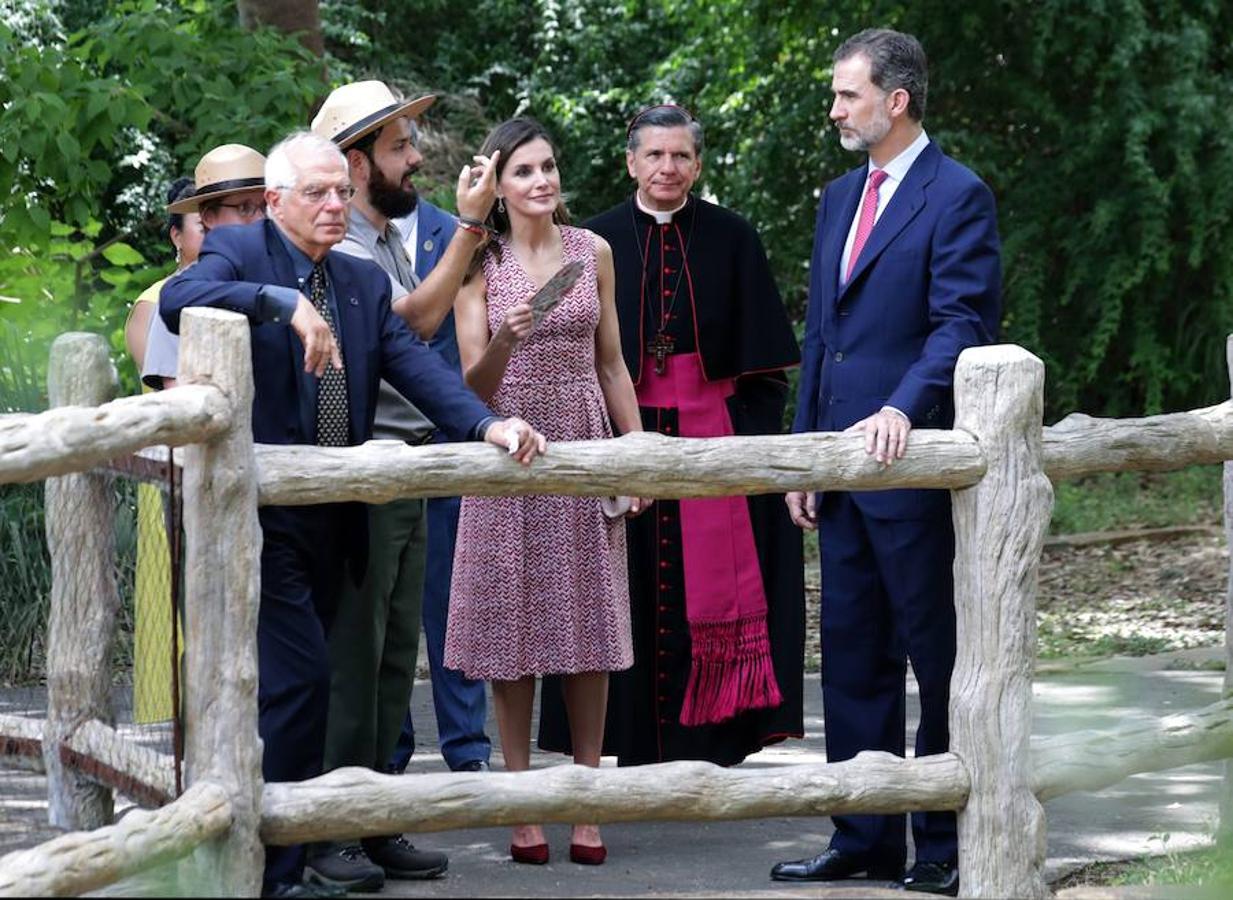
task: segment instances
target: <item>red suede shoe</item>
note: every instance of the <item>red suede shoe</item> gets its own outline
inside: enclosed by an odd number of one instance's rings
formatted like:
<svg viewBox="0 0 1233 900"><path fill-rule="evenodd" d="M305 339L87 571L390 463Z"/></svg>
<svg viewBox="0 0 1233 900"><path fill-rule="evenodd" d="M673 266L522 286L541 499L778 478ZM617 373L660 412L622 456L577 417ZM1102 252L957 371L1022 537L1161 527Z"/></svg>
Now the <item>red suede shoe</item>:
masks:
<svg viewBox="0 0 1233 900"><path fill-rule="evenodd" d="M549 861L549 846L546 842L538 844L522 846L510 844L510 856L515 863L534 865L546 865Z"/></svg>
<svg viewBox="0 0 1233 900"><path fill-rule="evenodd" d="M607 853L606 847L602 845L598 846L588 846L575 843L570 843L570 861L582 865L600 865L604 863Z"/></svg>

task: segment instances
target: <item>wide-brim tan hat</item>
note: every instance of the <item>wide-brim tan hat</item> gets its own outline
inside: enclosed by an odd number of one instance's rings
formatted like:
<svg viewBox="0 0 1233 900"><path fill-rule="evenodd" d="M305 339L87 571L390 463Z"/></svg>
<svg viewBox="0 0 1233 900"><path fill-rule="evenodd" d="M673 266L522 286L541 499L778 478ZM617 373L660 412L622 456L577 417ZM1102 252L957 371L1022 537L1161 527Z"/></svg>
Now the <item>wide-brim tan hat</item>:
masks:
<svg viewBox="0 0 1233 900"><path fill-rule="evenodd" d="M326 99L311 124L311 131L334 142L339 148L344 150L362 138L401 116L413 119L422 113L436 101L436 95L429 94L410 101L404 101L397 98L387 85L380 81L373 80L346 84L335 89Z"/></svg>
<svg viewBox="0 0 1233 900"><path fill-rule="evenodd" d="M265 185L265 157L256 150L241 144L225 144L211 150L202 157L195 168L195 188L193 196L175 202L166 208L172 213L186 213L197 212L204 201L261 188Z"/></svg>

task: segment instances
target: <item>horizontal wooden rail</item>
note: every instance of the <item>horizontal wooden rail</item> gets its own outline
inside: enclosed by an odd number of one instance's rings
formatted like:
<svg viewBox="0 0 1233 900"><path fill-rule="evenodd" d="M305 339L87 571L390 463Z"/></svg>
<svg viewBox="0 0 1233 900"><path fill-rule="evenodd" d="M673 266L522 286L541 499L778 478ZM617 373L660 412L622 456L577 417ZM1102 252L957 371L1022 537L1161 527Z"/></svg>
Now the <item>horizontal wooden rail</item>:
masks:
<svg viewBox="0 0 1233 900"><path fill-rule="evenodd" d="M201 845L225 833L232 822L231 806L225 791L216 784L201 781L174 802L155 811L133 810L115 824L86 832L73 832L53 839L33 848L14 852L0 858L0 896L53 896L76 895L100 888L163 863L184 857Z"/></svg>
<svg viewBox="0 0 1233 900"><path fill-rule="evenodd" d="M375 441L353 448L257 445L260 504L295 505L349 501L383 503L400 497L465 495L504 496L530 492L580 496L635 494L665 498L773 493L804 489L877 490L926 487L956 489L972 485L984 475L985 465L978 443L967 432L922 429L912 433L908 457L883 470L864 451L864 436L838 433L684 439L644 433L625 436L615 441L557 442L530 467L520 467L490 445L458 444L412 447L393 441ZM1233 459L1233 400L1206 409L1137 419L1097 419L1075 415L1044 429L1045 472L1054 482L1104 471L1172 469Z"/></svg>
<svg viewBox="0 0 1233 900"><path fill-rule="evenodd" d="M844 763L728 769L702 762L679 762L615 769L564 765L521 773L386 775L359 768L343 768L306 782L266 784L263 800L261 834L265 842L278 845L407 831L422 832L538 822L710 821L785 816L815 816L850 813L884 813L963 808L970 784L963 763L953 752L909 760L870 751ZM1233 700L1231 696L1192 714L1174 715L1103 731L1089 731L1032 740L1033 791L1042 801L1075 791L1101 789L1134 774L1233 757Z"/></svg>
<svg viewBox="0 0 1233 900"><path fill-rule="evenodd" d="M184 385L173 390L119 399L94 407L60 407L37 414L0 415L0 483L30 482L89 469L114 457L126 455L152 444L182 445L206 440L225 432L231 420L231 404L220 389L211 385Z"/></svg>
<svg viewBox="0 0 1233 900"><path fill-rule="evenodd" d="M667 498L772 493L801 489L924 487L960 488L977 482L985 470L977 442L964 432L923 430L913 434L912 455L883 470L864 450L863 435L835 433L684 439L645 433L626 435L616 440L551 443L547 454L526 468L514 462L502 450L487 444L455 444L412 447L394 441L376 441L350 448L258 445L259 502L264 505L300 505L343 501L386 502L400 497L471 495L500 496L535 493L581 496L634 495Z"/></svg>
<svg viewBox="0 0 1233 900"><path fill-rule="evenodd" d="M131 738L96 720L90 720L79 725L61 745L60 759L67 765L99 784L116 789L140 805L161 806L175 797L174 761L172 757L140 745ZM0 754L6 757L5 764L37 772L46 771L43 756L44 720L0 714Z"/></svg>
<svg viewBox="0 0 1233 900"><path fill-rule="evenodd" d="M0 756L4 756L4 766L38 772L46 771L42 756L42 746L44 730L44 720L6 714L1 714L0 719Z"/></svg>
<svg viewBox="0 0 1233 900"><path fill-rule="evenodd" d="M1198 464L1213 464L1233 459L1233 400L1191 411L1138 418L1112 419L1096 418L1076 413L1045 429L1043 448L1046 474L1055 482L1107 471L1172 470Z"/></svg>
<svg viewBox="0 0 1233 900"><path fill-rule="evenodd" d="M519 773L387 775L360 768L343 768L302 783L267 783L263 797L261 837L266 843L282 845L337 838L515 824L523 822L713 821L793 815L812 816L848 812L887 812L930 809L958 809L968 792L967 775L953 753L906 760L889 754L868 752L837 764L728 769L704 762L678 762L614 769L565 765Z"/></svg>
<svg viewBox="0 0 1233 900"><path fill-rule="evenodd" d="M1138 722L1103 731L1085 731L1032 740L1033 790L1042 801L1079 790L1097 790L1114 784L1131 775L1159 771L1197 763L1233 758L1233 695L1192 713L1175 714L1145 722Z"/></svg>

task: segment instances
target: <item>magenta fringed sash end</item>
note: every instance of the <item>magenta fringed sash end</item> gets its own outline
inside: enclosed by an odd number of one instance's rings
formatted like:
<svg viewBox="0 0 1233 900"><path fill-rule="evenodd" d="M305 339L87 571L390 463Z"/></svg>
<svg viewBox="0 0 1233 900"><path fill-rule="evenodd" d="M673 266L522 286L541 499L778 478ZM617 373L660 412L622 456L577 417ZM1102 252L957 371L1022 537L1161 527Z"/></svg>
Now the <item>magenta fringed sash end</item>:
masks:
<svg viewBox="0 0 1233 900"><path fill-rule="evenodd" d="M690 623L692 650L691 667L680 715L681 725L692 726L720 723L746 711L779 706L782 700L772 665L767 624L764 614L736 620Z"/></svg>

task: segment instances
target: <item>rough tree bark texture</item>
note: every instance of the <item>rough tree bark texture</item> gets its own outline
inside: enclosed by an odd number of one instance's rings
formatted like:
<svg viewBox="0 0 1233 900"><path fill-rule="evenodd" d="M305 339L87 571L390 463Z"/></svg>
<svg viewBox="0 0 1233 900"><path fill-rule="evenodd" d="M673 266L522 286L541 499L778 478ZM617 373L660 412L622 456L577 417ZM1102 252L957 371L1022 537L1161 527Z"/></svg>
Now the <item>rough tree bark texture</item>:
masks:
<svg viewBox="0 0 1233 900"><path fill-rule="evenodd" d="M958 646L951 696L951 750L963 760L971 778L971 792L958 821L960 884L965 895L977 897L1046 897L1049 893L1043 878L1046 833L1043 809L1033 793L1030 750L1032 681L1035 660L1037 571L1052 504L1052 487L1042 468L1043 362L1020 347L1004 345L965 350L958 361L955 379L956 427L976 436L986 460L987 474L976 486L955 492L953 507L956 543L954 567Z"/></svg>
<svg viewBox="0 0 1233 900"><path fill-rule="evenodd" d="M526 822L713 821L789 815L816 816L849 812L896 812L927 809L957 809L968 792L967 776L953 753L908 760L885 753L867 752L842 763L751 769L726 769L704 762L680 762L612 769L567 765L523 773L384 775L364 768L341 768L307 782L268 784L263 804L262 835L271 844L416 831L435 831Z"/></svg>
<svg viewBox="0 0 1233 900"><path fill-rule="evenodd" d="M1233 463L1226 461L1223 467L1223 505L1226 545L1230 551L1230 566L1226 597L1226 662L1224 684L1224 694L1226 698L1233 698ZM1226 760L1220 800L1220 820L1218 830L1218 840L1225 845L1233 845L1233 760ZM1230 392L1233 396L1233 334L1226 339L1226 357L1231 386Z"/></svg>
<svg viewBox="0 0 1233 900"><path fill-rule="evenodd" d="M538 493L590 496L621 494L663 498L771 493L802 489L879 489L921 486L953 488L974 484L985 471L976 441L963 432L924 430L913 432L912 453L889 469L881 468L865 451L862 435L830 433L698 439L671 438L651 433L634 433L615 440L550 443L547 454L529 467L520 466L500 449L483 443L411 447L395 441L374 441L355 448L316 448L263 445L258 448L261 504L297 505L356 500L375 504L406 496L503 495Z"/></svg>
<svg viewBox="0 0 1233 900"><path fill-rule="evenodd" d="M865 753L843 764L782 766L771 769L725 769L705 763L681 762L607 770L563 766L523 773L392 776L356 768L341 769L305 782L268 785L263 798L262 836L270 843L283 844L410 831L423 832L532 821L570 822L582 818L597 822L676 820L710 821L790 815L815 816L846 812L892 812L963 807L969 792L969 776L954 752L907 760L879 753ZM1076 791L1100 790L1136 773L1159 771L1233 756L1233 696L1197 711L1099 731L1087 731L1031 740L1031 789L1041 801Z"/></svg>
<svg viewBox="0 0 1233 900"><path fill-rule="evenodd" d="M220 391L210 386L198 386L183 390L166 391L119 399L99 406L54 409L35 415L0 415L0 483L37 481L47 477L80 471L153 444L183 444L203 440L223 432L229 424L230 409Z"/></svg>
<svg viewBox="0 0 1233 900"><path fill-rule="evenodd" d="M132 811L116 824L87 832L76 832L55 838L37 847L9 854L0 859L0 897L74 896L112 884L122 878L185 855L203 842L226 831L231 820L230 807L226 792L217 785L201 783L191 788L175 802L156 811Z"/></svg>
<svg viewBox="0 0 1233 900"><path fill-rule="evenodd" d="M47 655L48 710L43 751L48 783L50 824L62 828L91 830L111 823L114 802L111 792L65 766L60 747L79 726L93 719L113 724L110 697L110 656L116 628L119 600L115 578L114 539L114 502L111 477L103 475L74 474L48 479L45 490L46 529L52 569ZM61 335L52 345L48 376L49 399L51 406L97 406L114 396L116 378L103 337L76 333Z"/></svg>
<svg viewBox="0 0 1233 900"><path fill-rule="evenodd" d="M250 30L262 25L267 25L299 38L301 43L319 57L324 55L324 47L320 19L318 0L238 0L237 5L241 26Z"/></svg>
<svg viewBox="0 0 1233 900"><path fill-rule="evenodd" d="M1044 466L1047 474L1054 482L1109 471L1167 471L1202 463L1212 464L1233 458L1233 400L1216 405L1190 411L1139 418L1107 419L1073 413L1053 426L1044 429Z"/></svg>
<svg viewBox="0 0 1233 900"><path fill-rule="evenodd" d="M257 624L261 535L257 520L257 492L251 425L253 393L249 325L243 316L219 310L207 309L184 312L179 364L181 383L213 382L232 404L232 430L209 443L189 445L183 453L184 519L186 536L185 671L185 768L187 784L209 781L222 785L230 798L234 822L225 840L199 852L185 878L205 894L256 896L260 889L264 856L258 836L262 785L261 744L257 734Z"/></svg>
<svg viewBox="0 0 1233 900"><path fill-rule="evenodd" d="M1035 738L1032 742L1033 790L1042 802L1071 792L1100 790L1135 774L1168 770L1174 768L1233 757L1233 697L1227 697L1196 712L1165 716L1144 722L1134 722L1115 729L1084 731L1061 735Z"/></svg>

